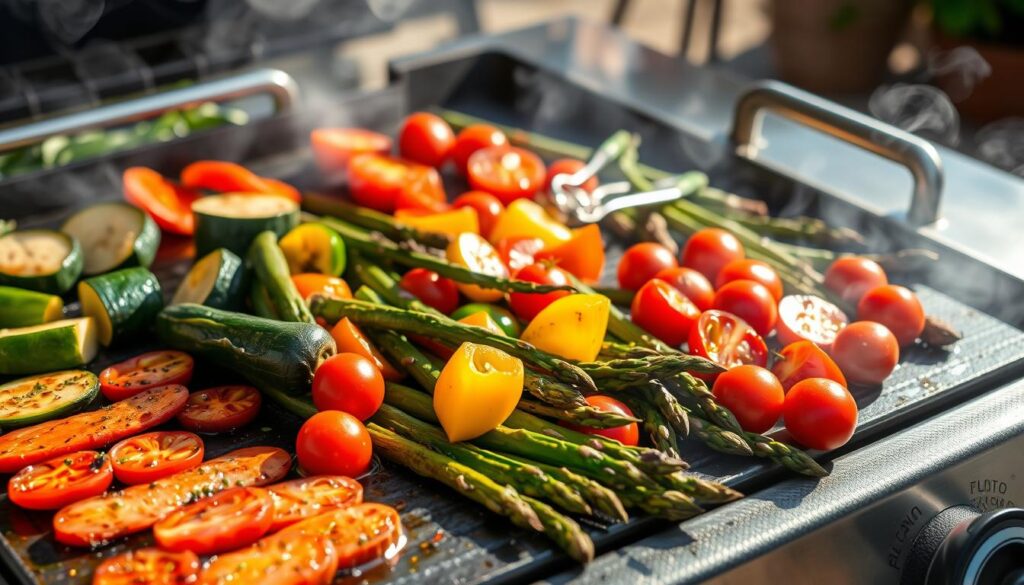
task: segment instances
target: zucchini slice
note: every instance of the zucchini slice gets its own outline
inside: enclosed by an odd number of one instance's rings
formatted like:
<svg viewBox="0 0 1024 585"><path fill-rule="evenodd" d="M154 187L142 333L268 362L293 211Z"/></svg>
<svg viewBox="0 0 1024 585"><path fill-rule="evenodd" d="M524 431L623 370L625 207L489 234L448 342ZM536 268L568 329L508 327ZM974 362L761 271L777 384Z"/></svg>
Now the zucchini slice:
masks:
<svg viewBox="0 0 1024 585"><path fill-rule="evenodd" d="M344 241L338 233L322 223L313 222L297 226L280 239L279 245L286 258L291 274L307 273L312 272L334 276L339 276L344 272L346 265L346 249Z"/></svg>
<svg viewBox="0 0 1024 585"><path fill-rule="evenodd" d="M218 248L225 248L240 256L244 256L255 236L264 231L273 231L278 238L299 224L299 207L297 203L284 197L273 195L243 194L234 193L204 197L194 202L192 208L195 218L195 240L197 255L204 255Z"/></svg>
<svg viewBox="0 0 1024 585"><path fill-rule="evenodd" d="M82 273L83 265L83 255L78 241L67 234L52 230L35 229L31 230L14 231L0 237L0 285L8 285L47 293L62 294L71 288Z"/></svg>
<svg viewBox="0 0 1024 585"><path fill-rule="evenodd" d="M66 370L22 378L0 385L0 428L7 429L35 424L68 415L88 405L97 395L100 385L96 375L86 370Z"/></svg>
<svg viewBox="0 0 1024 585"><path fill-rule="evenodd" d="M95 323L91 317L60 320L45 324L22 328L0 329L0 374L30 374L53 371L81 366L91 361L96 355L98 348Z"/></svg>
<svg viewBox="0 0 1024 585"><path fill-rule="evenodd" d="M83 314L93 318L96 324L96 336L104 348L114 342L132 338L147 329L163 307L163 296L161 287L155 275L146 268L136 266L83 280L77 287Z"/></svg>
<svg viewBox="0 0 1024 585"><path fill-rule="evenodd" d="M147 267L151 265L160 242L160 232L154 221L142 210L124 202L108 202L92 205L75 213L63 225L61 230L77 239L81 245L84 256L84 274L88 276L102 274L116 269L137 266Z"/></svg>
<svg viewBox="0 0 1024 585"><path fill-rule="evenodd" d="M62 299L58 296L14 287L0 286L0 327L19 327L30 326L50 322L62 318L64 305Z"/></svg>
<svg viewBox="0 0 1024 585"><path fill-rule="evenodd" d="M241 307L244 299L245 281L245 268L242 261L237 255L226 249L219 248L203 257L192 266L175 293L170 304L195 303L215 308L230 310Z"/></svg>

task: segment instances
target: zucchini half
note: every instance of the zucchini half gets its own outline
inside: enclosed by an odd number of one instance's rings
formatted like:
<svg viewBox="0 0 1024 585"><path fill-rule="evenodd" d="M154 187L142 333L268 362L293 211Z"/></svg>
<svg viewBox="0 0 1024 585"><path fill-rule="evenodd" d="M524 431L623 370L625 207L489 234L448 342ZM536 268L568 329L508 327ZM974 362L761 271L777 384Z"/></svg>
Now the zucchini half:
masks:
<svg viewBox="0 0 1024 585"><path fill-rule="evenodd" d="M97 396L100 386L97 376L91 372L83 370L66 370L22 378L0 385L0 428L7 429L32 425L68 415L88 405Z"/></svg>
<svg viewBox="0 0 1024 585"><path fill-rule="evenodd" d="M116 271L84 280L77 286L83 314L93 318L96 324L96 334L99 342L105 347L114 342L129 339L147 330L163 306L163 296L161 287L155 275L146 268L136 267Z"/></svg>
<svg viewBox="0 0 1024 585"><path fill-rule="evenodd" d="M191 204L195 220L195 241L197 255L205 255L218 248L225 248L240 256L245 256L253 239L263 231L273 231L278 238L299 224L299 207L297 203L281 196L271 195L233 193L203 197Z"/></svg>
<svg viewBox="0 0 1024 585"><path fill-rule="evenodd" d="M50 322L62 318L64 305L62 299L58 296L14 287L0 286L0 327L19 327L30 326Z"/></svg>
<svg viewBox="0 0 1024 585"><path fill-rule="evenodd" d="M0 374L10 375L19 374L31 374L77 367L89 363L95 356L98 350L95 321L90 317L61 320L45 324L22 328L0 329Z"/></svg>
<svg viewBox="0 0 1024 585"><path fill-rule="evenodd" d="M175 293L170 304L195 303L215 308L231 310L242 307L244 297L246 272L243 262L237 255L226 249L219 248L203 257L192 266Z"/></svg>
<svg viewBox="0 0 1024 585"><path fill-rule="evenodd" d="M298 225L279 240L279 245L286 258L291 274L296 274L313 272L333 276L339 276L344 272L346 265L346 249L344 241L340 235L328 226L317 222Z"/></svg>
<svg viewBox="0 0 1024 585"><path fill-rule="evenodd" d="M84 256L83 274L88 276L102 274L116 269L137 266L148 267L153 263L160 240L160 233L156 223L142 210L124 202L106 202L92 205L77 212L64 223L60 230L76 238L81 245Z"/></svg>
<svg viewBox="0 0 1024 585"><path fill-rule="evenodd" d="M6 285L48 293L62 294L71 288L81 275L83 268L83 254L78 241L68 234L46 229L33 229L10 232L0 237L0 285Z"/></svg>

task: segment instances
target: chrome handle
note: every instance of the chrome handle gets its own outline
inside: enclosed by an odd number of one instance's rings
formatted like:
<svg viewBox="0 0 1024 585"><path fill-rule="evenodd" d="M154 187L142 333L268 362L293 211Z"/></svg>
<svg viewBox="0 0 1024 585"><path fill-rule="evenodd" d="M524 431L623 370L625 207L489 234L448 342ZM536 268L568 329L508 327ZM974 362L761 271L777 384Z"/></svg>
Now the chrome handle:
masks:
<svg viewBox="0 0 1024 585"><path fill-rule="evenodd" d="M929 224L938 220L943 179L941 159L935 147L921 138L860 113L781 82L765 81L755 85L741 96L736 104L732 132L732 138L740 155L753 159L756 155L764 112L768 111L805 125L903 165L911 172L915 184L906 221L916 226Z"/></svg>
<svg viewBox="0 0 1024 585"><path fill-rule="evenodd" d="M53 135L71 134L90 129L102 128L154 118L169 110L186 108L210 101L223 102L261 94L269 94L274 100L276 112L288 111L298 99L298 87L293 78L285 72L277 69L258 69L231 76L202 82L189 86L143 96L65 115L59 115L22 125L0 130L0 152L40 142Z"/></svg>

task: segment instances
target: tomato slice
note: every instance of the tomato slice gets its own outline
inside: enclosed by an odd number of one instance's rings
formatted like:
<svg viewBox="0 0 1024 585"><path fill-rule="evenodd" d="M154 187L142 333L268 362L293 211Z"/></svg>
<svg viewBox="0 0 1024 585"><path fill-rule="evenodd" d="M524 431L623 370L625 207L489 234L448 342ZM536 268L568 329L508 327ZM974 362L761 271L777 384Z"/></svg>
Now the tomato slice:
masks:
<svg viewBox="0 0 1024 585"><path fill-rule="evenodd" d="M793 385L803 380L811 378L825 378L836 382L847 388L847 382L841 370L831 358L820 348L812 342L805 340L801 340L785 346L779 353L779 358L773 366L772 371L778 378L787 393Z"/></svg>
<svg viewBox="0 0 1024 585"><path fill-rule="evenodd" d="M37 510L57 509L76 501L104 493L113 481L113 472L109 456L95 451L81 451L76 453L59 457L24 468L9 480L7 492L11 501L22 508Z"/></svg>
<svg viewBox="0 0 1024 585"><path fill-rule="evenodd" d="M236 549L254 542L267 533L273 522L274 501L268 491L255 487L241 487L228 489L208 498L193 503L173 513L156 523L153 528L155 539L161 548L174 551L189 550L198 554L209 554Z"/></svg>
<svg viewBox="0 0 1024 585"><path fill-rule="evenodd" d="M343 569L357 566L379 558L391 559L398 553L402 540L402 526L398 512L392 507L377 503L364 503L330 513L320 515L300 522L278 533L279 537L290 538L299 535L310 535L325 536L334 546L338 555L338 568Z"/></svg>
<svg viewBox="0 0 1024 585"><path fill-rule="evenodd" d="M529 237L502 238L496 246L499 256L512 273L535 263L537 254L541 252L544 247L544 242L541 238Z"/></svg>
<svg viewBox="0 0 1024 585"><path fill-rule="evenodd" d="M438 201L444 201L446 197L439 173L434 168L392 157L373 154L362 154L351 159L347 172L349 191L354 201L361 205L389 213L395 210L398 197L404 193L409 197L414 195Z"/></svg>
<svg viewBox="0 0 1024 585"><path fill-rule="evenodd" d="M366 129L356 128L319 128L313 130L310 137L315 160L322 173L330 175L344 172L350 159L356 155L367 153L386 154L392 149L392 141L389 136Z"/></svg>
<svg viewBox="0 0 1024 585"><path fill-rule="evenodd" d="M504 146L491 146L476 151L469 157L467 165L468 180L472 189L488 192L499 198L505 206L518 198L532 198L544 185L546 170L543 161L535 154L523 148Z"/></svg>
<svg viewBox="0 0 1024 585"><path fill-rule="evenodd" d="M204 160L191 163L181 171L181 180L184 186L193 189L204 189L219 192L229 192L270 194L282 196L297 202L301 200L300 192L292 186L277 180L259 176L239 164L223 161Z"/></svg>
<svg viewBox="0 0 1024 585"><path fill-rule="evenodd" d="M272 486L268 489L274 502L273 523L270 531L276 531L304 519L319 515L333 510L345 508L362 503L363 491L360 482L345 476L316 476L289 481Z"/></svg>
<svg viewBox="0 0 1024 585"><path fill-rule="evenodd" d="M172 384L187 385L192 377L194 361L191 356L183 352L171 350L164 350L145 353L113 365L103 370L100 374L99 379L104 396L112 401L118 401L133 396L146 389Z"/></svg>
<svg viewBox="0 0 1024 585"><path fill-rule="evenodd" d="M688 340L689 350L693 354L707 358L727 369L746 364L766 367L768 360L768 351L764 340L748 324L738 317L727 312L718 310L709 310L703 312L698 319L696 325L691 328ZM715 376L699 375L706 380Z"/></svg>
<svg viewBox="0 0 1024 585"><path fill-rule="evenodd" d="M99 565L93 576L93 585L187 585L196 582L201 563L195 553L189 551L175 552L164 551L155 548L136 549L109 558Z"/></svg>
<svg viewBox="0 0 1024 585"><path fill-rule="evenodd" d="M191 204L200 197L197 193L173 183L154 170L144 167L131 167L123 172L123 186L125 199L130 203L141 208L148 213L162 230L172 233L189 236L194 233L194 219L191 209Z"/></svg>
<svg viewBox="0 0 1024 585"><path fill-rule="evenodd" d="M204 453L204 442L195 434L182 431L157 431L125 439L113 446L110 452L115 476L120 482L130 485L148 483L169 475L198 466L202 461Z"/></svg>
<svg viewBox="0 0 1024 585"><path fill-rule="evenodd" d="M256 388L244 385L228 385L208 389L192 393L189 397L184 408L177 416L178 422L185 428L196 432L209 433L227 432L247 425L259 414L262 400L261 395Z"/></svg>
<svg viewBox="0 0 1024 585"><path fill-rule="evenodd" d="M776 330L779 341L785 346L800 340L807 340L828 351L838 334L849 323L845 313L835 305L814 295L790 295L783 297L779 305L779 317Z"/></svg>
<svg viewBox="0 0 1024 585"><path fill-rule="evenodd" d="M286 538L279 535L264 537L251 546L241 550L217 556L201 573L199 583L203 585L241 585L245 584L276 585L327 585L332 582L338 567L338 555L330 539L315 535L294 534Z"/></svg>

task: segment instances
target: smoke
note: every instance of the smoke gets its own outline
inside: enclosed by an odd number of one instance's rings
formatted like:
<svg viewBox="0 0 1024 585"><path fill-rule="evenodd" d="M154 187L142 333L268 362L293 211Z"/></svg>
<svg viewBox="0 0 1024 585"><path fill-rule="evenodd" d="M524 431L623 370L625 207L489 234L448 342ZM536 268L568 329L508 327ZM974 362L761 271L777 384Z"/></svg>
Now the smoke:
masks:
<svg viewBox="0 0 1024 585"><path fill-rule="evenodd" d="M926 70L929 77L942 79L944 88L954 102L960 102L967 98L973 91L977 84L990 75L992 70L988 62L973 47L964 46L945 51L933 51L929 56Z"/></svg>
<svg viewBox="0 0 1024 585"><path fill-rule="evenodd" d="M103 15L106 7L105 0L39 0L37 9L43 25L49 35L61 44L68 45L76 42L85 36L97 23Z"/></svg>
<svg viewBox="0 0 1024 585"><path fill-rule="evenodd" d="M370 11L378 18L386 22L393 22L397 20L401 17L408 11L414 0L366 0Z"/></svg>
<svg viewBox="0 0 1024 585"><path fill-rule="evenodd" d="M908 84L899 83L889 86L880 86L871 96L869 102L869 110L877 118L899 128L948 145L956 145L959 141L960 121L958 112L947 94L934 86L923 84Z"/></svg>
<svg viewBox="0 0 1024 585"><path fill-rule="evenodd" d="M1024 178L1024 118L1008 118L990 124L979 130L975 137L978 157L989 163Z"/></svg>

